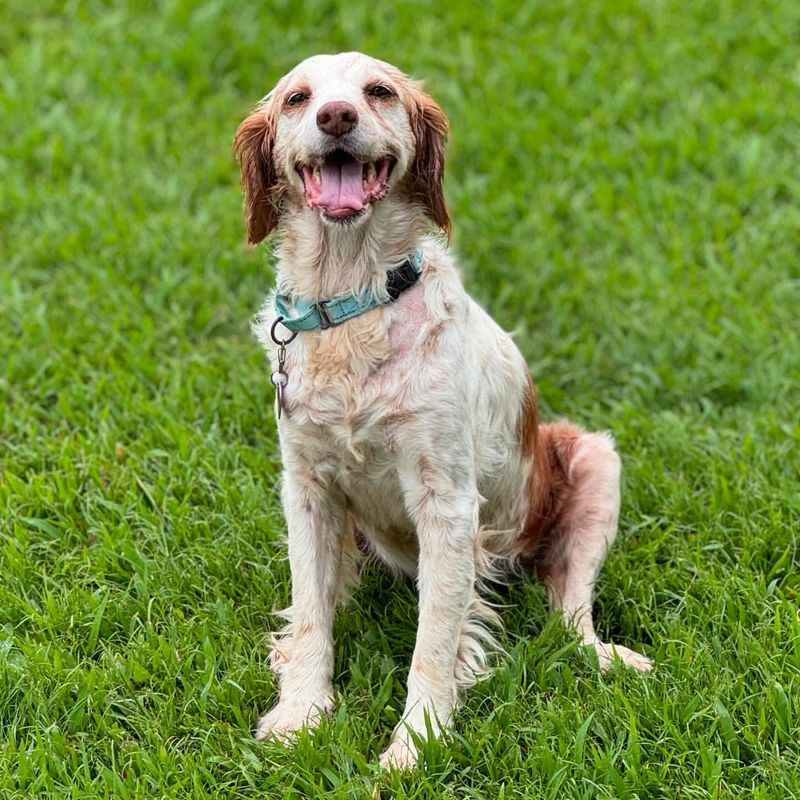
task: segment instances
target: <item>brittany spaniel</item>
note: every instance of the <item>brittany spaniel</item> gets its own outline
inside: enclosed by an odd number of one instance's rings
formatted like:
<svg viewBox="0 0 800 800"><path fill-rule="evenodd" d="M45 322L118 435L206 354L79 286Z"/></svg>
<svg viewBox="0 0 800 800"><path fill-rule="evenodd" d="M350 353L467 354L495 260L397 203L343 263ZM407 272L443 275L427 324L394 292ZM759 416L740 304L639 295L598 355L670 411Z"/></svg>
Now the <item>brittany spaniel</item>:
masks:
<svg viewBox="0 0 800 800"><path fill-rule="evenodd" d="M285 628L274 636L271 657L281 687L278 702L258 723L257 736L286 739L303 726L313 726L334 706L332 627L336 605L347 598L367 557L415 579L419 596L418 625L403 716L380 760L384 766L413 766L419 740L449 725L462 692L487 673L497 615L482 596L482 587L516 568L532 571L546 584L552 606L597 655L604 670L617 660L647 672L649 659L625 647L598 640L591 617L593 587L605 555L616 536L620 499L620 460L608 433L588 433L568 423L539 424L535 390L525 361L512 340L466 292L447 242L451 224L442 189L447 118L430 96L396 67L358 53L309 57L285 76L240 125L233 146L241 167L249 242L258 243L274 232L278 285L252 324L272 363L284 473L282 493L293 591Z"/></svg>

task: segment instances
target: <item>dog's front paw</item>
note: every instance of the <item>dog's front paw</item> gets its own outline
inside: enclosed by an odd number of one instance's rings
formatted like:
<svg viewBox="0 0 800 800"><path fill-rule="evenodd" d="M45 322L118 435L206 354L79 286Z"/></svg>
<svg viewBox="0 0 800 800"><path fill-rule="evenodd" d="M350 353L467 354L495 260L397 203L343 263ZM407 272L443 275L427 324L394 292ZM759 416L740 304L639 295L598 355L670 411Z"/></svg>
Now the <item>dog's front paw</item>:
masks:
<svg viewBox="0 0 800 800"><path fill-rule="evenodd" d="M321 698L315 702L301 701L286 701L282 700L270 711L260 718L255 734L255 738L260 741L271 737L288 744L292 741L297 732L303 728L315 728L319 723L323 714L329 713L333 707L332 698Z"/></svg>
<svg viewBox="0 0 800 800"><path fill-rule="evenodd" d="M599 663L601 670L605 672L609 670L617 663L621 662L638 670L644 673L651 671L653 664L649 658L623 646L618 645L611 643L606 643L596 642L594 646L599 658Z"/></svg>
<svg viewBox="0 0 800 800"><path fill-rule="evenodd" d="M389 746L380 757L379 764L384 769L407 770L412 768L417 764L418 755L416 747L412 741L408 737L402 735L394 737Z"/></svg>

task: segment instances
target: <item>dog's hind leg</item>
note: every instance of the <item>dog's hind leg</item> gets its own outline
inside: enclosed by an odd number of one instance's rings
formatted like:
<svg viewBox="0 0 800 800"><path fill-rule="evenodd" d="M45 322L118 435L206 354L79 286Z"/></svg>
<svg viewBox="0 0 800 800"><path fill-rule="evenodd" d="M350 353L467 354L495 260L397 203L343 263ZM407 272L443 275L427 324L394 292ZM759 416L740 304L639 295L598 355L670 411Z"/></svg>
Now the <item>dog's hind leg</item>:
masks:
<svg viewBox="0 0 800 800"><path fill-rule="evenodd" d="M563 422L539 427L538 445L548 460L544 476L561 496L556 504L551 529L544 535L540 557L536 561L536 567L547 585L552 607L561 611L565 624L574 627L584 644L596 648L602 670L610 668L617 659L646 673L653 666L648 658L623 646L600 641L595 631L592 616L592 605L594 586L607 552L616 537L620 503L620 461L610 436L599 433L585 433Z"/></svg>

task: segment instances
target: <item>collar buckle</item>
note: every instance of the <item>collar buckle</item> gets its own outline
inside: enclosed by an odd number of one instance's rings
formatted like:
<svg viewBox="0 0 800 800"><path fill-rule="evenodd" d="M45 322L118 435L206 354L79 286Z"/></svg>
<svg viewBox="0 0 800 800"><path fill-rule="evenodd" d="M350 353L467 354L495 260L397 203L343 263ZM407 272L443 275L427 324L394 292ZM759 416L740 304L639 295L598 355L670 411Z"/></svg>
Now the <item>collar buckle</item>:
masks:
<svg viewBox="0 0 800 800"><path fill-rule="evenodd" d="M326 306L331 301L327 300L315 302L313 306L320 320L320 329L325 330L333 326L334 323L330 316Z"/></svg>
<svg viewBox="0 0 800 800"><path fill-rule="evenodd" d="M420 273L409 258L403 264L387 273L386 291L390 299L393 301L397 300L401 293L412 286L420 278Z"/></svg>

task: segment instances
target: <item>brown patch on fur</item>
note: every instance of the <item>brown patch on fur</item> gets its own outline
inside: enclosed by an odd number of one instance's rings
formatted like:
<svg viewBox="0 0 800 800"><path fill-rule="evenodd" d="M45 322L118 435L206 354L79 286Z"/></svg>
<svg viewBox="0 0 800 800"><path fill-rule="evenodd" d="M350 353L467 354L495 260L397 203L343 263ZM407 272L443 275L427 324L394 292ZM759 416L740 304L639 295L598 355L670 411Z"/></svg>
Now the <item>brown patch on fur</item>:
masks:
<svg viewBox="0 0 800 800"><path fill-rule="evenodd" d="M445 322L442 321L430 327L426 334L426 335L423 345L423 351L429 354L435 351L438 346L438 340L443 332Z"/></svg>
<svg viewBox="0 0 800 800"><path fill-rule="evenodd" d="M558 536L559 523L568 505L573 486L570 471L570 466L582 434L582 430L566 423L554 423L539 425L535 390L531 382L523 400L519 422L519 434L523 457L533 460L529 483L530 505L525 523L517 543L517 549L525 565L535 569L543 581L554 565L548 556L555 551L554 545Z"/></svg>
<svg viewBox="0 0 800 800"><path fill-rule="evenodd" d="M413 420L417 412L406 409L400 409L402 410L393 411L386 414L380 419L379 424L384 427L395 425L402 425L407 424Z"/></svg>
<svg viewBox="0 0 800 800"><path fill-rule="evenodd" d="M445 159L445 147L449 128L448 121L443 111L428 94L412 84L408 89L410 102L407 109L411 126L415 139L415 158L410 168L408 176L411 200L423 206L431 220L449 237L451 229L451 222L444 198L443 182Z"/></svg>
<svg viewBox="0 0 800 800"><path fill-rule="evenodd" d="M258 108L243 121L236 132L233 145L233 152L240 164L242 187L245 193L245 216L248 233L248 241L252 244L257 244L267 237L277 224L279 215L277 204L278 198L278 179L272 156L275 137L275 124L269 111L264 108Z"/></svg>
<svg viewBox="0 0 800 800"><path fill-rule="evenodd" d="M353 539L358 551L362 556L369 557L374 557L374 552L367 538L359 528L355 528L353 534Z"/></svg>
<svg viewBox="0 0 800 800"><path fill-rule="evenodd" d="M430 458L424 455L419 458L418 463L420 474L424 484L426 479L430 477L434 470L434 468Z"/></svg>
<svg viewBox="0 0 800 800"><path fill-rule="evenodd" d="M402 430L416 418L417 412L406 409L400 409L386 414L378 421L378 425L384 429L386 445L390 452L396 452L402 439Z"/></svg>
<svg viewBox="0 0 800 800"><path fill-rule="evenodd" d="M528 374L528 383L525 391L518 421L518 433L523 458L527 459L533 457L537 449L538 427L538 400L535 387L532 378Z"/></svg>
<svg viewBox="0 0 800 800"><path fill-rule="evenodd" d="M317 487L324 490L328 487L325 481L323 481L316 469L312 468L308 470L307 475L308 480Z"/></svg>

